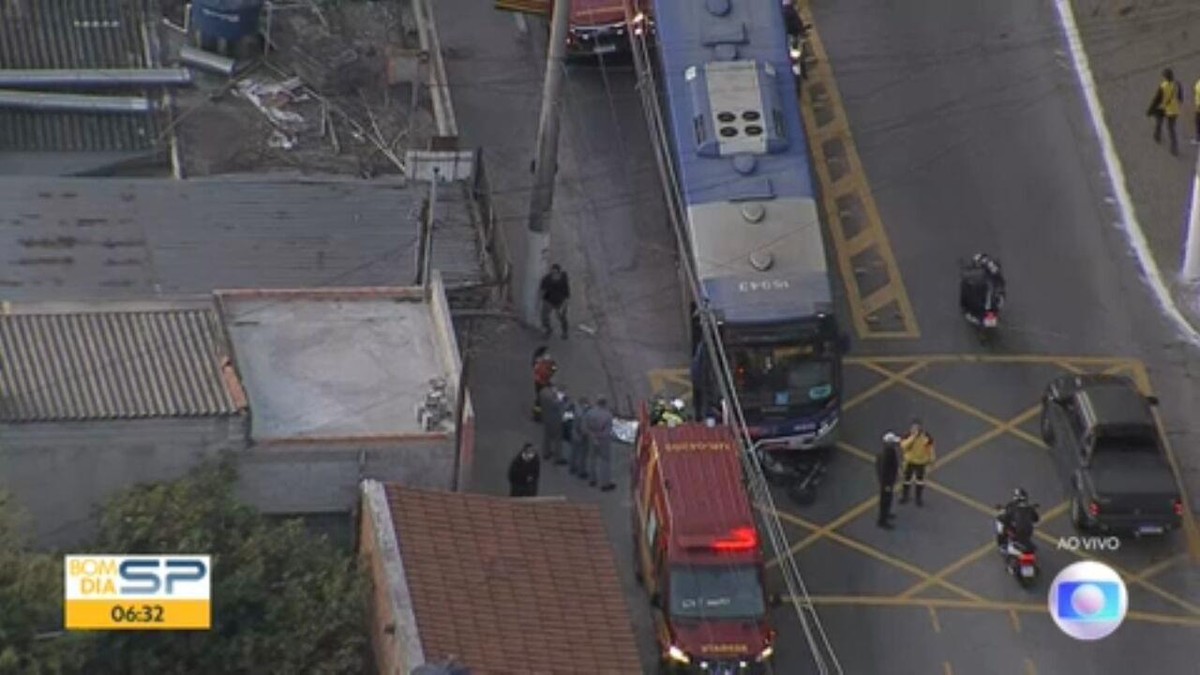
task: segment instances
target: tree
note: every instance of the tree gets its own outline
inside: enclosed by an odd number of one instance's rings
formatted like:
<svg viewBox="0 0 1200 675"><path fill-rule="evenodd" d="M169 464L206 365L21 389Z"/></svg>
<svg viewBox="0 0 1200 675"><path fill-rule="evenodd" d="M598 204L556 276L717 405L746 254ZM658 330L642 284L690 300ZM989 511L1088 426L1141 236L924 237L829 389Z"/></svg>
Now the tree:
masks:
<svg viewBox="0 0 1200 675"><path fill-rule="evenodd" d="M12 506L8 494L0 494L0 675L36 675L79 671L81 664L80 637L63 634L63 575L62 560L53 555L31 551L19 531L19 512Z"/></svg>
<svg viewBox="0 0 1200 675"><path fill-rule="evenodd" d="M85 673L155 672L165 675L221 674L297 674L344 675L364 673L367 635L366 582L355 558L337 550L327 539L309 534L298 520L276 525L237 501L232 489L237 477L231 465L225 462L203 466L179 481L134 487L113 499L103 509L96 553L149 554L191 553L212 555L212 590L213 622L211 631L110 631L91 634Z"/></svg>

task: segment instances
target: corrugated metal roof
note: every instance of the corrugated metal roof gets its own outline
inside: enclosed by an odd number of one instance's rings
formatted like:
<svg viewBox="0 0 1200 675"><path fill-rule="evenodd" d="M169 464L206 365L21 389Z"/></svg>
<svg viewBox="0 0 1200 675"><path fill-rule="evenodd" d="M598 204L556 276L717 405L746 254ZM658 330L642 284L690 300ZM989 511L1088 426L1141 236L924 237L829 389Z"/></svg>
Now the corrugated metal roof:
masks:
<svg viewBox="0 0 1200 675"><path fill-rule="evenodd" d="M409 285L415 280L415 254L428 185L413 183L406 186L358 180L307 182L271 180L265 177L248 180L204 179L185 180L45 178L0 179L0 203L6 208L0 224L0 284L6 300L17 302L94 299L144 299L150 297L206 294L217 288L288 288ZM450 288L487 281L478 233L461 185L439 189L432 260Z"/></svg>
<svg viewBox="0 0 1200 675"><path fill-rule="evenodd" d="M151 66L143 30L145 14L140 0L18 0L14 2L0 2L0 64L16 69L135 68ZM153 149L158 131L156 114L90 114L50 113L0 109L0 151L139 151Z"/></svg>
<svg viewBox="0 0 1200 675"><path fill-rule="evenodd" d="M222 377L222 362L225 349L217 314L211 310L174 310L160 311L0 315L0 422L70 421L164 417L190 417L234 414L238 409Z"/></svg>

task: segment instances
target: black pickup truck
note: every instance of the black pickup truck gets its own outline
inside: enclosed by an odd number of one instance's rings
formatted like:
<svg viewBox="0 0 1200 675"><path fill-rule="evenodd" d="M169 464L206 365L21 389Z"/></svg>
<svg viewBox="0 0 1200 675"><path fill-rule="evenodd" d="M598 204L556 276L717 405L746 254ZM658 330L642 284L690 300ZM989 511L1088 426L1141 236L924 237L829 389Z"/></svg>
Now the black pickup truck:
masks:
<svg viewBox="0 0 1200 675"><path fill-rule="evenodd" d="M1055 379L1047 387L1042 402L1041 433L1069 490L1072 522L1081 531L1099 531L1138 536L1163 533L1180 527L1182 513L1181 493L1167 459L1150 406L1157 404L1157 398L1143 396L1128 378L1111 375L1067 375Z"/></svg>

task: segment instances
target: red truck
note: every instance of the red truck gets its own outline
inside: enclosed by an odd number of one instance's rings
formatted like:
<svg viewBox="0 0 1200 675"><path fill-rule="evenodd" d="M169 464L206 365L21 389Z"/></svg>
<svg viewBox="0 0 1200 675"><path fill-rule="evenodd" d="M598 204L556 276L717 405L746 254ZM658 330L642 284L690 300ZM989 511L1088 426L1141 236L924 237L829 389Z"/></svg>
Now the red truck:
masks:
<svg viewBox="0 0 1200 675"><path fill-rule="evenodd" d="M652 30L648 0L572 0L567 39L568 59L577 59L629 52L629 34L641 35ZM553 8L553 0L494 0L495 9L549 17Z"/></svg>
<svg viewBox="0 0 1200 675"><path fill-rule="evenodd" d="M637 579L646 590L654 609L662 673L755 674L770 673L775 634L767 620L768 608L779 600L766 594L764 586L764 561L757 527L742 478L739 443L731 428L692 422L673 426L650 426L647 411L643 405L632 471L634 559Z"/></svg>

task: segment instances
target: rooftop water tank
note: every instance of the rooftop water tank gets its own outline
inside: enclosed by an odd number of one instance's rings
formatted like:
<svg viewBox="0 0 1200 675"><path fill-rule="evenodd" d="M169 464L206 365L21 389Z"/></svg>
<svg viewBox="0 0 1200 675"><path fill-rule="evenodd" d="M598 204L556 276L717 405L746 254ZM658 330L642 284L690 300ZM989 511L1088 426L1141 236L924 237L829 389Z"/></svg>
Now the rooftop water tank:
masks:
<svg viewBox="0 0 1200 675"><path fill-rule="evenodd" d="M221 41L232 46L258 33L260 16L265 0L193 0L192 7L191 28L200 40L206 42L212 40Z"/></svg>

